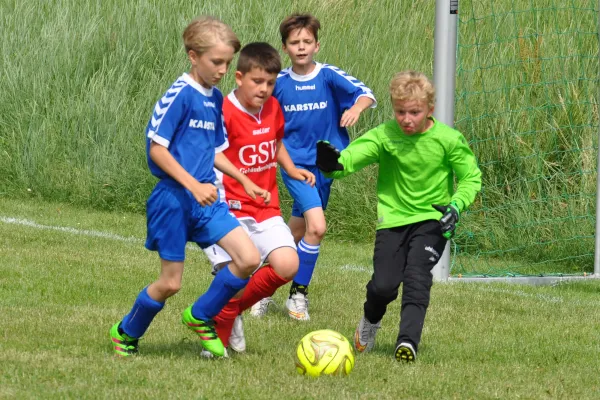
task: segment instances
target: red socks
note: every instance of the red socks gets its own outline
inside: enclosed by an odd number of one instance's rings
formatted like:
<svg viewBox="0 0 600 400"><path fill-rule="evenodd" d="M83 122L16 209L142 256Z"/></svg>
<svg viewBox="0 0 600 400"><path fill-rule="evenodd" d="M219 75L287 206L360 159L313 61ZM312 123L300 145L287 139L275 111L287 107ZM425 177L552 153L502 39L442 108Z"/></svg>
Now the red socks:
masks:
<svg viewBox="0 0 600 400"><path fill-rule="evenodd" d="M224 346L227 347L229 343L229 339L235 319L240 313L239 304L240 306L240 298L232 298L214 319L215 323L215 329Z"/></svg>
<svg viewBox="0 0 600 400"><path fill-rule="evenodd" d="M239 305L240 313L249 308L262 299L273 295L278 288L289 282L277 274L270 265L265 265L259 269L255 274L253 274L241 297Z"/></svg>
<svg viewBox="0 0 600 400"><path fill-rule="evenodd" d="M278 288L290 281L279 276L270 265L265 265L253 274L248 284L245 289L241 298L232 298L214 319L216 331L224 346L227 347L235 318L245 310L249 308L257 302L266 297L272 296Z"/></svg>

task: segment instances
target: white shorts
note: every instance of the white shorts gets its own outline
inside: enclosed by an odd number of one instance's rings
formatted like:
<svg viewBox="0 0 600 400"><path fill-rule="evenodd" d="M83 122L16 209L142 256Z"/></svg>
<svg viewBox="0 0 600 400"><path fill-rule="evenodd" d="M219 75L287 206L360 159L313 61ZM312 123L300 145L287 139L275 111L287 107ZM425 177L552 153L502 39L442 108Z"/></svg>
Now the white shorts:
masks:
<svg viewBox="0 0 600 400"><path fill-rule="evenodd" d="M238 220L241 225L259 251L261 258L261 265L264 263L269 254L277 248L286 247L290 247L296 250L294 239L288 226L280 216L275 216L259 223L252 218L243 218ZM214 273L224 265L232 261L228 253L222 248L216 244L204 249L204 251L212 265Z"/></svg>

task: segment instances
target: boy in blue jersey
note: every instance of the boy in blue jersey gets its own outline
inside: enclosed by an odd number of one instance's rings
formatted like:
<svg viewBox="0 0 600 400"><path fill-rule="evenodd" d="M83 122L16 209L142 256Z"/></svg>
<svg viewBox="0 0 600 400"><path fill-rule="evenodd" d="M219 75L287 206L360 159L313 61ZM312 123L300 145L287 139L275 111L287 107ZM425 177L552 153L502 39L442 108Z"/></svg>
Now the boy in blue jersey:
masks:
<svg viewBox="0 0 600 400"><path fill-rule="evenodd" d="M291 217L288 224L297 243L300 266L291 286L289 298L286 303L290 317L299 320L309 320L307 294L319 252L319 247L326 230L324 211L327 206L332 180L325 177L316 167L316 140L326 140L339 149L345 148L350 141L347 129L357 122L362 111L377 104L371 90L360 81L334 66L313 61L313 57L319 50L318 32L321 23L311 14L294 14L284 19L280 26L283 50L290 58L292 66L279 73L274 93L284 112L285 126L284 144L297 167L309 170L316 176L316 185L312 187L304 182L292 179L282 170L282 179L294 200Z"/></svg>
<svg viewBox="0 0 600 400"><path fill-rule="evenodd" d="M191 67L189 74L185 73L171 86L156 104L146 130L148 163L151 173L160 179L147 201L147 238L145 246L150 250L158 251L161 262L160 278L140 291L130 312L110 329L115 354L122 356L129 356L138 352L138 341L167 300L180 290L184 264L186 242L191 241L205 248L217 243L228 252L234 262L233 267L223 268L212 282L206 293L184 311L182 319L184 324L197 333L204 348L215 356L225 356L225 350L215 331L213 319L234 294L246 286L249 276L260 264L260 256L257 249L223 202L218 201L218 193L214 183L216 177L212 166L238 180L251 197L261 196L268 203L271 194L257 186L231 164L222 153L214 153L229 146L222 116L223 95L214 87L224 75L234 55L240 48L240 42L230 28L219 20L209 17L201 17L189 23L182 36Z"/></svg>

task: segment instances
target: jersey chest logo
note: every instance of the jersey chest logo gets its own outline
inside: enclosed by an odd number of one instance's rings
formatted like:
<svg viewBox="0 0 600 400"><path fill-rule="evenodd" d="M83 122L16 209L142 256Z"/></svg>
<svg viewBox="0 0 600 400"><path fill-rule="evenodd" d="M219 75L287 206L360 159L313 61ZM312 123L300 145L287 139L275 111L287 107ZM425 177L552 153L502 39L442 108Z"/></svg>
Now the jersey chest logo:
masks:
<svg viewBox="0 0 600 400"><path fill-rule="evenodd" d="M264 163L275 158L276 150L276 140L270 140L257 144L253 144L244 146L240 148L238 155L240 161L243 165L248 166L253 166L260 163Z"/></svg>
<svg viewBox="0 0 600 400"><path fill-rule="evenodd" d="M206 121L194 119L190 119L189 123L189 127L191 128L208 130L215 131L215 123L211 121Z"/></svg>
<svg viewBox="0 0 600 400"><path fill-rule="evenodd" d="M285 112L289 112L308 111L323 109L327 108L328 102L324 101L325 102L304 103L284 105L283 107Z"/></svg>

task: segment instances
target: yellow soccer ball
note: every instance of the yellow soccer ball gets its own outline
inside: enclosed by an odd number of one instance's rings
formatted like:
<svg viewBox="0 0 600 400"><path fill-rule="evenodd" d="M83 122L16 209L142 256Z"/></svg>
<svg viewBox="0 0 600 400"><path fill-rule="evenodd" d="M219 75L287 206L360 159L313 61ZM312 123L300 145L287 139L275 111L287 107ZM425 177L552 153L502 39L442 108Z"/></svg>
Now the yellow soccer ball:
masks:
<svg viewBox="0 0 600 400"><path fill-rule="evenodd" d="M296 350L295 359L296 369L299 374L312 376L316 377L322 375L340 375L344 376L350 374L355 364L355 358L352 346L345 336L335 331L326 329L311 332L303 337L298 344Z"/></svg>

